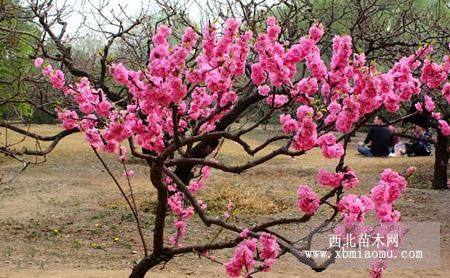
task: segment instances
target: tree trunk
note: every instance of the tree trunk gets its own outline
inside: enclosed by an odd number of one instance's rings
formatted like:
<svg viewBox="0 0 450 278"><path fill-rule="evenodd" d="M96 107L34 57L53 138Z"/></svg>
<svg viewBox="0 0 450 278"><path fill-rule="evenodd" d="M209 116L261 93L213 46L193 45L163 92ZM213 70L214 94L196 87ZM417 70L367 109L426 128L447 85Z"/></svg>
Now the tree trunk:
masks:
<svg viewBox="0 0 450 278"><path fill-rule="evenodd" d="M173 256L170 254L165 254L165 252L161 252L161 254L155 254L155 253L143 259L137 264L133 267L132 273L130 274L129 278L144 278L146 274L149 270L162 262L165 262L170 260Z"/></svg>
<svg viewBox="0 0 450 278"><path fill-rule="evenodd" d="M448 176L447 175L447 167L449 159L448 146L448 137L443 135L438 129L437 136L437 143L435 149L434 177L433 178L433 189L448 189L447 180Z"/></svg>

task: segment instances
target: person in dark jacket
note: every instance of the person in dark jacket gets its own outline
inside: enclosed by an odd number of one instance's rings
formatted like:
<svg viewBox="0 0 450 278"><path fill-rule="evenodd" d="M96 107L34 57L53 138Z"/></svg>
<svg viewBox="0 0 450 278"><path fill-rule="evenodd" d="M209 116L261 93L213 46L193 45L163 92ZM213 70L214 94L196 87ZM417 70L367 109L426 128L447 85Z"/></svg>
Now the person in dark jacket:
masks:
<svg viewBox="0 0 450 278"><path fill-rule="evenodd" d="M357 149L360 154L370 157L375 156L381 157L389 155L389 146L392 145L393 134L390 129L382 125L388 122L381 116L376 116L374 119L374 123L375 125L370 128L364 143L360 143Z"/></svg>
<svg viewBox="0 0 450 278"><path fill-rule="evenodd" d="M407 144L405 144L406 150L406 154L409 156L427 156L431 155L432 149L432 145L430 142L432 138L432 134L429 130L418 125L416 125L414 129L414 138L411 143Z"/></svg>

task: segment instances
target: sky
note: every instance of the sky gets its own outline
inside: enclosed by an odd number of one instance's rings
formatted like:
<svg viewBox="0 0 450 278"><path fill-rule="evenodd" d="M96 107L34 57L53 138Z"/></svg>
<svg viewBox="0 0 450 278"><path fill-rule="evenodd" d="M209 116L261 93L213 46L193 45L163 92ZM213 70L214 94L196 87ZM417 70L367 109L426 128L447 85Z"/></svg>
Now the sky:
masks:
<svg viewBox="0 0 450 278"><path fill-rule="evenodd" d="M145 0L130 0L126 1L122 0L58 0L54 1L56 8L64 6L71 7L67 10L74 10L70 14L66 16L67 26L66 30L68 35L74 35L83 22L85 16L86 18L86 24L95 28L96 24L95 16L92 13L93 10L92 5L99 6L103 3L108 3L103 12L109 16L116 14L120 11L120 5L124 9L127 15L132 17L138 15L144 9L150 9L151 11L155 11L156 6L153 1ZM206 0L186 0L188 12L191 19L197 23L200 23L203 14L201 10L200 6L205 4ZM82 34L88 32L88 28L82 28Z"/></svg>

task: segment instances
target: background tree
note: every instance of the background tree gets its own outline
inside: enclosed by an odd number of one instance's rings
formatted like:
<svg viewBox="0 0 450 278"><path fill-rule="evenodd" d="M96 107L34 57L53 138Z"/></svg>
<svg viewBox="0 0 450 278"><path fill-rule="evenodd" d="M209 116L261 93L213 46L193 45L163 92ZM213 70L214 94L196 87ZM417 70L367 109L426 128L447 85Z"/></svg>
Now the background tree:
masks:
<svg viewBox="0 0 450 278"><path fill-rule="evenodd" d="M40 36L40 31L31 23L32 17L30 13L15 1L4 0L0 4L1 11L0 20L0 73L2 77L0 81L0 91L1 95L0 102L0 112L3 118L7 118L29 121L34 113L33 100L28 98L30 92L35 86L27 81L30 75L30 55L32 56L34 52L34 40Z"/></svg>

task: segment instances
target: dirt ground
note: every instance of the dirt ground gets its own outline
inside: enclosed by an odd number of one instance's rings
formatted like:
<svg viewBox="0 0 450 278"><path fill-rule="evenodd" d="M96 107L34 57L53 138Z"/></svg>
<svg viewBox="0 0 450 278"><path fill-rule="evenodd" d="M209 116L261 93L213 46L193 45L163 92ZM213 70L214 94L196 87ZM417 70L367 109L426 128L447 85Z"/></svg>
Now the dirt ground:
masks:
<svg viewBox="0 0 450 278"><path fill-rule="evenodd" d="M0 185L0 278L7 277L127 277L132 267L141 257L141 249L132 217L115 186L79 133L64 139L46 159L45 163L32 165L10 183ZM298 184L309 183L320 193L326 192L314 183L317 167L334 168L336 160L324 160L316 150L305 155L297 158L281 157L241 175L216 173L208 180L206 188L199 197L207 202L209 211L218 215L223 214L228 200L232 199L236 204L235 216L238 221L246 220L254 223L276 215L295 215L295 193ZM361 184L353 193L366 193L376 184L380 170L389 167L403 173L408 166L416 166L418 170L404 195L398 203L404 221L429 221L441 223L441 267L437 269L411 270L388 269L385 277L450 277L450 191L431 191L433 157L413 158L364 158L356 154L354 144L356 138L350 148L346 163L357 172ZM223 267L193 255L173 259L161 269L155 269L147 277L225 277ZM154 206L156 194L148 180L148 170L143 163L129 158L127 165L137 173L132 180L143 215L146 236L150 242ZM276 263L273 272L257 275L263 277L368 277L368 270L331 269L317 274L286 256ZM238 146L232 143L225 143L218 159L229 164L244 162L249 159L240 152ZM14 176L21 167L19 163L7 157L0 157L0 175L4 181ZM209 237L213 236L218 230L207 230L195 222L189 229L187 243L195 243L199 238L195 236L203 232ZM118 178L123 182L121 166L114 157L104 156ZM49 125L32 126L32 130L43 134L55 134L60 127ZM0 128L0 142L16 140L18 135ZM263 140L265 131L256 131L245 139L255 144ZM34 140L27 140L16 146L36 147ZM230 252L217 253L218 261L226 261ZM300 231L302 227L295 227L288 232ZM319 216L325 217L326 212L320 212Z"/></svg>

